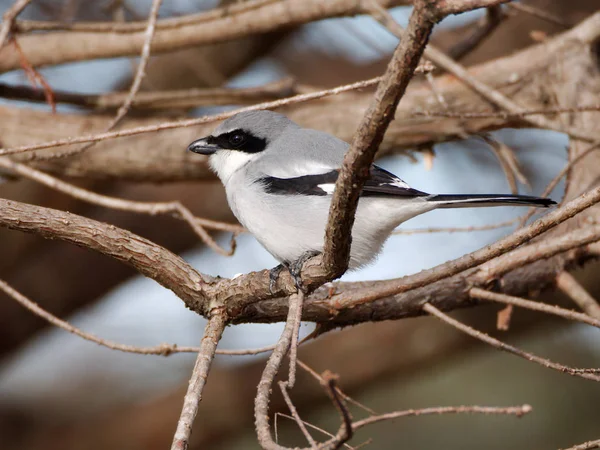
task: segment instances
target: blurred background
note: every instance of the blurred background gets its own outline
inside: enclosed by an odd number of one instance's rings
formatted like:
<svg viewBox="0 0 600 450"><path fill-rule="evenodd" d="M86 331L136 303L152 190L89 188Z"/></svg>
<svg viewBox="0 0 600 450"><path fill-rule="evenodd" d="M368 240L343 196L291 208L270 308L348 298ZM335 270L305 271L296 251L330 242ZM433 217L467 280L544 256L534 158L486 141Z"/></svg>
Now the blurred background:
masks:
<svg viewBox="0 0 600 450"><path fill-rule="evenodd" d="M534 412L524 417L447 416L407 418L366 427L352 440L353 446L372 438L367 448L537 449L566 447L600 437L600 389L594 383L555 372L490 349L429 317L391 322L366 324L329 333L302 347L298 357L319 372L329 369L340 375L341 388L379 413L409 408L467 404L503 406L531 404ZM0 449L160 449L169 446L195 355L145 356L114 352L50 327L0 293ZM65 244L0 229L0 277L53 313L94 334L127 344L155 345L163 342L198 345L206 321L190 311L169 291L108 258ZM302 27L151 57L143 90L183 89L193 87L252 87L289 77L304 85L330 87L382 74L397 40L372 19L362 16L320 21ZM225 277L275 266L275 261L248 233L239 236L237 253L229 259L203 247L184 223L164 217L148 218L87 205L28 181L4 179L0 186L0 196L70 211L126 228L181 254L202 272ZM218 356L209 380L192 437L192 448L237 449L258 448L253 427L252 401L265 356ZM481 139L436 145L433 161L419 153L389 155L378 162L418 189L431 192L509 193L506 177L494 154ZM455 314L463 320L534 353L577 367L600 367L599 331L519 310L515 314L509 332L495 331L497 306L486 306ZM392 236L376 264L345 276L343 280L385 279L413 273L470 252L512 231L509 227L486 231ZM88 180L77 182L99 192L131 199L154 201L180 199L200 217L233 221L220 184L214 181L157 184ZM520 185L521 193L538 195L566 162L567 137L556 132L505 129L493 135L513 149L531 186ZM138 60L121 58L68 64L40 69L52 89L93 94L128 89ZM74 22L112 20L119 13L128 20L146 20L151 1L34 0L20 18ZM527 14L516 13L498 27L487 41L461 61L470 66L533 44L532 30L554 35L564 28ZM509 220L524 211L505 207L486 210L440 210L405 223L402 228L477 226ZM293 395L302 418L334 433L340 419L317 383L303 372ZM240 349L274 344L283 328L278 324L229 326L219 348ZM526 2L574 24L599 8L597 0L533 0ZM443 21L432 40L443 49L483 15L476 12ZM164 0L159 17L178 16L213 8L218 1ZM288 445L305 445L294 423L279 416L277 424L281 441ZM575 273L593 295L600 296L596 264ZM23 85L29 82L21 70L0 75L0 85ZM203 107L190 111L172 110L169 117L201 116L227 107ZM3 106L49 110L48 105L1 100ZM59 104L58 113L89 114L86 109ZM408 7L391 11L401 24L407 23ZM273 410L287 413L281 398L276 395ZM544 294L547 301L569 304L557 294ZM560 201L565 186L559 185L550 196ZM0 13L13 3L1 0ZM217 237L226 246L230 236ZM355 419L366 413L353 409ZM314 328L305 323L304 335Z"/></svg>

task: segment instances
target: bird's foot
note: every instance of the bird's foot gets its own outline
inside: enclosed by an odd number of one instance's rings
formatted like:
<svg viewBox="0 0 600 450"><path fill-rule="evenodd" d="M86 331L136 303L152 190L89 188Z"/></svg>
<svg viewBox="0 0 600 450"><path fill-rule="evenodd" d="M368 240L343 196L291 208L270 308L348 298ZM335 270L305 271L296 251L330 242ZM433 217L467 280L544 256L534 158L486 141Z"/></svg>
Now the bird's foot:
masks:
<svg viewBox="0 0 600 450"><path fill-rule="evenodd" d="M281 272L284 268L288 268L289 271L288 265L280 264L270 270L269 273L269 290L272 295L275 295L275 291L278 278Z"/></svg>
<svg viewBox="0 0 600 450"><path fill-rule="evenodd" d="M320 252L316 251L307 251L300 256L297 260L292 262L288 267L288 269L294 281L297 290L306 293L306 289L302 282L301 276L301 272L304 264L311 258L320 254Z"/></svg>

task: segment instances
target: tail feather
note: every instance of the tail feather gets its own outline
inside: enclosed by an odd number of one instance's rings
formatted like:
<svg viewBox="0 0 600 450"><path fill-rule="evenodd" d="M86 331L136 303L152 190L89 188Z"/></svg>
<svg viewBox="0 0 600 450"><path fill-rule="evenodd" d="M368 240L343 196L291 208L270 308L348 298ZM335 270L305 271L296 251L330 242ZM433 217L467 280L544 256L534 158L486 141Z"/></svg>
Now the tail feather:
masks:
<svg viewBox="0 0 600 450"><path fill-rule="evenodd" d="M516 195L478 194L466 194L462 195L446 194L428 196L426 201L438 203L437 207L442 208L474 207L495 206L525 206L548 207L556 204L556 202L548 198L544 198L531 196Z"/></svg>

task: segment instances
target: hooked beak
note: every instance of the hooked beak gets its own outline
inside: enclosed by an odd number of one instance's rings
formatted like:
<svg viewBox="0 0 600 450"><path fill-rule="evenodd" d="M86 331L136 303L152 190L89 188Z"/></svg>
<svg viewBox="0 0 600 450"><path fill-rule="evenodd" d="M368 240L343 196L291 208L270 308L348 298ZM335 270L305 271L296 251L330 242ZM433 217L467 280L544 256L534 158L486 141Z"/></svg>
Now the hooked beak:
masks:
<svg viewBox="0 0 600 450"><path fill-rule="evenodd" d="M191 143L188 147L188 151L200 154L207 155L211 155L221 148L213 143L209 143L207 138L201 138Z"/></svg>

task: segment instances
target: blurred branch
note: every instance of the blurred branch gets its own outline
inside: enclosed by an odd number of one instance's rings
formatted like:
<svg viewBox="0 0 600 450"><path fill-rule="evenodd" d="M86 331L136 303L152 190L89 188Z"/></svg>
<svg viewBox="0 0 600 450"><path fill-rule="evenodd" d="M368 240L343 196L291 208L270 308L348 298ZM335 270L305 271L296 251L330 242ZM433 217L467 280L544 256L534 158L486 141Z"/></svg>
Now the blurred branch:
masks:
<svg viewBox="0 0 600 450"><path fill-rule="evenodd" d="M569 272L563 271L557 275L556 282L557 288L565 294L587 314L596 319L600 320L600 306L598 303L576 279Z"/></svg>
<svg viewBox="0 0 600 450"><path fill-rule="evenodd" d="M227 317L223 308L215 304L209 313L209 317L193 371L184 400L180 418L178 422L173 441L171 446L171 450L187 450L189 445L189 439L192 429L193 423L198 411L198 406L202 398L202 392L206 383L212 362L214 358L217 346L227 323Z"/></svg>
<svg viewBox="0 0 600 450"><path fill-rule="evenodd" d="M142 81L145 76L148 63L150 56L152 40L154 36L156 24L162 0L152 0L152 3L146 28L144 34L144 39L140 59L133 81L127 94L123 102L119 107L115 116L105 128L105 132L112 130L121 122L129 110L136 96L140 89ZM62 157L80 153L88 150L96 144L92 142L79 148L73 149L58 155L52 155L55 157Z"/></svg>
<svg viewBox="0 0 600 450"><path fill-rule="evenodd" d="M485 290L475 287L469 290L469 295L474 298L515 306L558 316L567 319L587 324L595 327L600 328L600 320L593 318L588 315L565 309L560 307L539 302L532 301L521 298Z"/></svg>
<svg viewBox="0 0 600 450"><path fill-rule="evenodd" d="M496 5L489 8L487 8L485 17L478 22L475 29L466 37L452 46L448 51L449 56L453 59L457 60L461 59L474 50L487 38L492 34L492 33L507 17L503 12L501 6Z"/></svg>
<svg viewBox="0 0 600 450"><path fill-rule="evenodd" d="M538 44L508 57L499 59L474 68L469 72L488 85L516 99L529 110L553 110L556 106L547 104L548 98L554 98L553 89L558 86L556 78L558 73L568 79L559 81L563 85L577 83L578 78L584 75L590 88L587 99L599 95L590 83L599 77L590 46L600 34L600 12L583 21L578 27L542 44ZM121 178L151 181L161 181L206 178L210 173L203 158L190 158L182 150L199 135L211 133L209 126L190 129L182 129L98 144L98 150L75 158L45 162L44 168L55 173L84 177ZM166 123L161 126L152 125L157 119L130 119L133 129L100 135L57 140L39 145L30 145L32 141L46 141L51 137L80 136L93 130L102 130L106 125L106 117L61 115L61 128L57 131L47 113L11 108L0 108L0 129L3 139L4 150L21 152L74 143L79 143L208 123L209 118ZM408 90L379 148L381 153L415 147L422 144L451 140L468 133L479 133L500 128L531 126L521 118L523 111L502 117L481 117L468 120L458 117L414 117L416 111L433 112L429 87L416 83ZM324 102L307 103L284 112L301 125L334 133L343 140L350 141L370 98L370 93L347 94ZM452 76L436 77L436 85L448 104L451 111L474 111L488 109L488 104ZM261 107L274 107L321 97L311 96L259 105ZM378 80L369 80L374 85ZM563 70L566 64L570 70ZM224 116L209 119L216 120Z"/></svg>
<svg viewBox="0 0 600 450"><path fill-rule="evenodd" d="M469 73L465 67L461 65L431 44L424 52L424 56L429 59L437 66L451 73L467 86L487 101L494 105L516 114L520 113L525 110L521 105ZM524 121L535 127L566 133L572 138L590 142L600 141L600 135L595 134L570 126L566 128L560 123L538 116L531 117L522 115ZM400 39L406 34L402 28L386 10L374 2L370 13L393 34Z"/></svg>
<svg viewBox="0 0 600 450"><path fill-rule="evenodd" d="M106 196L81 188L23 164L12 161L6 157L0 157L0 167L5 169L10 173L24 177L85 202L111 209L146 214L153 216L163 214L172 216L186 222L201 240L205 244L214 251L224 256L230 256L234 253L236 246L235 236L244 231L242 226L195 217L190 210L177 201L167 202L141 202ZM233 232L229 250L223 249L206 231L204 227L217 230Z"/></svg>
<svg viewBox="0 0 600 450"><path fill-rule="evenodd" d="M511 9L528 14L548 22L559 26L565 28L569 28L574 25L569 23L562 18L557 16L537 7L520 2L512 2L507 5Z"/></svg>
<svg viewBox="0 0 600 450"><path fill-rule="evenodd" d="M500 341L465 324L452 318L429 303L423 304L423 310L458 330L467 334L495 348L515 355L548 368L564 373L594 381L600 381L600 369L582 369L569 367L532 354Z"/></svg>
<svg viewBox="0 0 600 450"><path fill-rule="evenodd" d="M158 22L153 45L153 52L165 52L205 44L221 42L255 34L264 33L332 17L351 16L361 12L360 4L352 0L331 0L325 3L318 0L293 0L275 1L256 0L237 8L231 6L217 9L194 15L186 19L179 18L165 19ZM62 31L20 36L19 40L33 67L94 59L138 55L143 45L143 31L137 23L132 28L129 24L115 23L104 25L106 29L102 31ZM6 47L0 51L0 73L19 68L19 63L14 51ZM383 6L388 7L406 3L400 0L379 0Z"/></svg>
<svg viewBox="0 0 600 450"><path fill-rule="evenodd" d="M185 109L203 106L236 105L244 105L270 101L290 96L299 93L295 81L291 78L284 79L257 87L243 88L200 88L164 91L139 92L132 101L131 110L154 110ZM124 103L128 93L120 92L93 95L54 91L54 98L57 103L64 103L103 110L115 109ZM0 97L11 99L45 102L46 98L39 90L24 86L16 86L0 83Z"/></svg>
<svg viewBox="0 0 600 450"><path fill-rule="evenodd" d="M11 7L7 9L4 13L2 17L2 22L0 25L0 52L7 41L8 37L12 30L15 26L15 21L17 17L27 6L32 0L16 0Z"/></svg>

